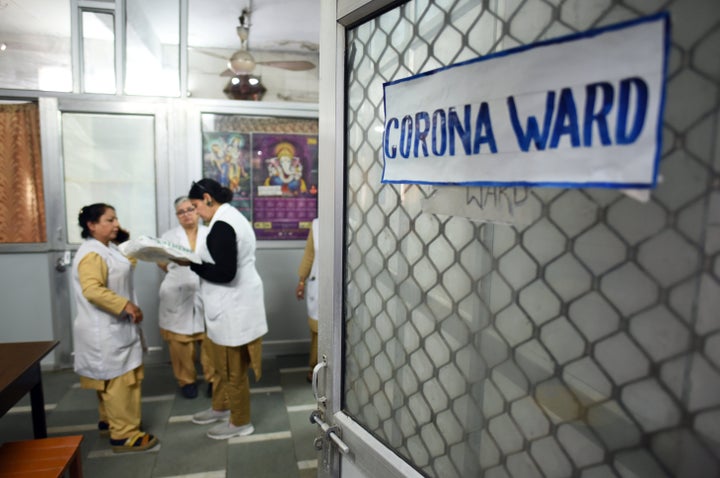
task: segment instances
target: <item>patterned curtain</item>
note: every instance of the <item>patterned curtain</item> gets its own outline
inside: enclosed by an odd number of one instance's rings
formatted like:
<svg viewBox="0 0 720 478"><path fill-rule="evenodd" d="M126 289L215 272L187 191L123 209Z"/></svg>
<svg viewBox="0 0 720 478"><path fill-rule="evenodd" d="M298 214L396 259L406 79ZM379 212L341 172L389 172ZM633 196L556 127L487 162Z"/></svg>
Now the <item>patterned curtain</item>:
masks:
<svg viewBox="0 0 720 478"><path fill-rule="evenodd" d="M0 106L0 243L31 243L46 242L46 229L40 139L39 113L37 104L10 104Z"/></svg>

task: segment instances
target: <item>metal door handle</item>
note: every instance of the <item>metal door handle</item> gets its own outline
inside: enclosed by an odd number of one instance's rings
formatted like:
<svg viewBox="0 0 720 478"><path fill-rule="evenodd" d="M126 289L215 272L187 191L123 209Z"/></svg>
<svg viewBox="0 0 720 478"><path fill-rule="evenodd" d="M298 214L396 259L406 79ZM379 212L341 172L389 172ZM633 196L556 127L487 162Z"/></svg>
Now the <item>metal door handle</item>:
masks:
<svg viewBox="0 0 720 478"><path fill-rule="evenodd" d="M55 268L58 272L64 272L71 263L72 262L71 257L71 251L64 251L63 256L58 258L56 261Z"/></svg>
<svg viewBox="0 0 720 478"><path fill-rule="evenodd" d="M319 378L319 374L321 370L327 366L327 359L325 355L323 355L322 360L316 364L313 369L312 376L312 389L314 397L318 406L323 405L327 402L327 397L323 395L324 396L319 396L318 386Z"/></svg>

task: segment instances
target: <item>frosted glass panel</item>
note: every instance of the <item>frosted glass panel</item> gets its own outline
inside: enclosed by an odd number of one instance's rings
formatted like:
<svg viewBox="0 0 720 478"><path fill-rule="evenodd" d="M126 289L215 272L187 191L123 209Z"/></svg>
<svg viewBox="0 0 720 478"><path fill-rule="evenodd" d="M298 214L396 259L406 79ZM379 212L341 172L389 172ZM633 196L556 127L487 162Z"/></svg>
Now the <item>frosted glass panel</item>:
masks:
<svg viewBox="0 0 720 478"><path fill-rule="evenodd" d="M107 93L112 94L116 92L115 77L115 49L114 18L112 14L92 12L82 12L82 34L84 81L84 91L91 93Z"/></svg>
<svg viewBox="0 0 720 478"><path fill-rule="evenodd" d="M155 0L151 2L144 0L126 0L127 17L126 44L126 60L125 93L131 95L170 96L179 96L179 48L180 26L179 15L180 9L179 0Z"/></svg>
<svg viewBox="0 0 720 478"><path fill-rule="evenodd" d="M71 46L70 39L70 2L63 1L41 2L17 1L0 1L0 88L54 91L66 92L72 90ZM32 19L33 31L27 31L28 18Z"/></svg>
<svg viewBox="0 0 720 478"><path fill-rule="evenodd" d="M62 117L63 148L68 239L70 243L81 243L80 230L77 220L80 208L86 205L98 202L108 203L115 206L121 226L129 231L132 237L157 234L156 218L154 116L85 114L65 113Z"/></svg>

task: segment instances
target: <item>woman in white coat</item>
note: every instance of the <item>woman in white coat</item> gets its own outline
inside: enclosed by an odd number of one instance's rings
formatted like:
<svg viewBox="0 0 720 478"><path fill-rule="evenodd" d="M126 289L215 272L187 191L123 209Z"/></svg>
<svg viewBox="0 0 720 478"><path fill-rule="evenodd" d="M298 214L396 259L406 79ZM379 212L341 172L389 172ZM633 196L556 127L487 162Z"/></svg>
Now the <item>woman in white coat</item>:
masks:
<svg viewBox="0 0 720 478"><path fill-rule="evenodd" d="M251 367L257 381L261 377L262 337L268 330L264 301L263 283L255 267L255 255L256 241L254 232L249 222L236 208L229 204L233 196L233 192L212 179L205 178L192 185L188 195L199 216L209 224L210 229L205 244L197 250L203 260L202 264L190 264L191 269L200 276L200 290L205 314L206 334L213 347L213 362L216 368L216 382L213 389L212 407L193 415L193 422L199 424L221 422L209 429L207 434L210 438L221 439L251 434L255 430L250 420L250 394L248 373Z"/></svg>
<svg viewBox="0 0 720 478"><path fill-rule="evenodd" d="M157 437L141 431L141 384L143 376L141 332L138 325L143 319L142 311L136 304L132 278L134 265L118 249L114 243L120 229L115 210L111 205L99 203L83 207L79 215L79 223L84 241L75 254L72 271L73 293L78 312L73 323L74 357L74 370L79 375L81 388L97 390L100 432L109 431L111 448L116 452L142 451L158 445Z"/></svg>
<svg viewBox="0 0 720 478"><path fill-rule="evenodd" d="M299 280L296 290L296 296L298 300L305 299L307 308L309 329L311 338L309 364L311 371L318 362L318 265L319 239L319 222L317 217L312 222L311 227L307 238L303 256L298 270ZM311 382L312 372L310 371L307 376L307 380Z"/></svg>
<svg viewBox="0 0 720 478"><path fill-rule="evenodd" d="M159 324L161 335L168 345L173 373L184 397L190 399L196 398L198 393L196 367L195 362L198 348L200 348L200 360L206 381L211 385L215 373L208 352L208 346L202 346L205 335L205 329L202 305L199 295L199 277L186 267L171 262L157 264L166 274L159 288ZM179 225L167 231L160 237L164 240L180 245L197 252L198 245L204 244L209 230L207 226L201 225L194 207L185 195L174 201L175 212Z"/></svg>

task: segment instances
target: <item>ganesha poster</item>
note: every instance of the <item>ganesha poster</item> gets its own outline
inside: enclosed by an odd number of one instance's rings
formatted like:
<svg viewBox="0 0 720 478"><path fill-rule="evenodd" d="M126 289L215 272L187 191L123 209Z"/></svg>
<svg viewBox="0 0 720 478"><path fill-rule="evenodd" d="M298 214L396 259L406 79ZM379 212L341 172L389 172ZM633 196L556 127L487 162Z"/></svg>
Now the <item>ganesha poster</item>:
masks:
<svg viewBox="0 0 720 478"><path fill-rule="evenodd" d="M203 134L203 177L215 179L223 186L229 188L233 193L231 204L237 208L249 221L253 221L252 212L252 189L250 159L251 154L250 145L250 135L236 132L214 132Z"/></svg>
<svg viewBox="0 0 720 478"><path fill-rule="evenodd" d="M318 174L318 152L317 135L252 133L253 226L258 239L305 239L312 221L317 214Z"/></svg>

